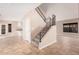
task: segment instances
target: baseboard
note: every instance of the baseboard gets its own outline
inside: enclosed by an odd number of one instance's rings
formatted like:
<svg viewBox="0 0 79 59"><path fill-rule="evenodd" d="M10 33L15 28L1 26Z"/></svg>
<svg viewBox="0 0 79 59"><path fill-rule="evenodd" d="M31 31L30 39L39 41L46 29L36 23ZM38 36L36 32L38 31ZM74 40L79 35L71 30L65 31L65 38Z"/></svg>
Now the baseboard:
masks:
<svg viewBox="0 0 79 59"><path fill-rule="evenodd" d="M56 40L52 42L41 47L38 48L41 49L48 47L47 46L53 45L52 44L56 43Z"/></svg>

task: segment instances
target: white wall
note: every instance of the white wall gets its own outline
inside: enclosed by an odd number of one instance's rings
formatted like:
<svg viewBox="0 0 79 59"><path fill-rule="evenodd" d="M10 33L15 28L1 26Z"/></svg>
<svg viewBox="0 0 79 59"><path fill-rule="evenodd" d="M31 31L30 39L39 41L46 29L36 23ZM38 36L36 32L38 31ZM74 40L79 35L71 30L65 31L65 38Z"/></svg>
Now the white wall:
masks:
<svg viewBox="0 0 79 59"><path fill-rule="evenodd" d="M39 45L39 49L45 48L46 47L56 42L56 25L54 26L52 26L46 34L41 40L42 40L40 44Z"/></svg>
<svg viewBox="0 0 79 59"><path fill-rule="evenodd" d="M0 20L0 36L1 40L3 38L14 36L18 35L17 33L18 25L17 27L18 22L12 21L6 21ZM1 34L1 25L5 25L6 27L6 33L5 34ZM8 24L12 24L12 32L8 32Z"/></svg>
<svg viewBox="0 0 79 59"><path fill-rule="evenodd" d="M35 9L31 11L29 15L29 16L31 23L32 31L39 27L40 25L40 27L44 27L46 23L44 21L41 17L36 11Z"/></svg>
<svg viewBox="0 0 79 59"><path fill-rule="evenodd" d="M74 19L69 19L61 21L57 21L57 35L60 36L64 36L62 35L66 36L70 36L68 37L72 36L76 37L74 36L79 36L79 18L72 18ZM63 24L66 23L75 23L73 22L78 22L78 33L71 33L63 32Z"/></svg>
<svg viewBox="0 0 79 59"><path fill-rule="evenodd" d="M22 25L23 30L22 33L23 39L28 41L31 42L31 33L39 26L43 27L45 24L44 22L39 15L35 10L36 9L32 9L29 13L28 11L28 15L24 15L26 16L23 18Z"/></svg>
<svg viewBox="0 0 79 59"><path fill-rule="evenodd" d="M56 21L65 20L66 19L79 18L79 4L77 3L57 3L55 4L50 4L48 10L47 9L48 13L47 11L47 16L51 16L53 14L57 15L56 16Z"/></svg>
<svg viewBox="0 0 79 59"><path fill-rule="evenodd" d="M28 14L28 12L39 5L41 4L37 3L0 3L0 18L4 20L8 20L17 21L21 21L25 14Z"/></svg>
<svg viewBox="0 0 79 59"><path fill-rule="evenodd" d="M22 26L23 31L21 32L22 31L18 31L16 32L20 35L18 36L22 36L24 40L26 40L30 42L31 42L31 31L30 27L31 29L30 22L30 18L29 20L30 16L29 17L27 16L29 13L29 11L35 8L41 4L39 3L17 3L19 4L15 3L14 4L12 3L2 3L4 4L0 4L0 20L13 21L18 21L20 25L21 23L22 25L23 26L19 25L21 29ZM22 22L23 23L20 22L21 20ZM18 28L17 26L16 28ZM32 15L33 15L33 14L32 13ZM28 17L28 18L27 19L27 17ZM18 24L17 25L18 27Z"/></svg>
<svg viewBox="0 0 79 59"><path fill-rule="evenodd" d="M21 31L22 27L22 22L20 21L19 20L17 24L18 28L19 29L21 29L17 31L18 34L21 38L22 36L22 29Z"/></svg>
<svg viewBox="0 0 79 59"><path fill-rule="evenodd" d="M31 32L30 19L29 18L25 18L24 20L23 18L22 25L22 37L23 39L29 41L27 42L31 43Z"/></svg>
<svg viewBox="0 0 79 59"><path fill-rule="evenodd" d="M50 4L48 3L44 3L39 6L39 7L42 12L44 15L45 17L47 12L47 11L49 8ZM53 4L52 3L52 5L53 5Z"/></svg>

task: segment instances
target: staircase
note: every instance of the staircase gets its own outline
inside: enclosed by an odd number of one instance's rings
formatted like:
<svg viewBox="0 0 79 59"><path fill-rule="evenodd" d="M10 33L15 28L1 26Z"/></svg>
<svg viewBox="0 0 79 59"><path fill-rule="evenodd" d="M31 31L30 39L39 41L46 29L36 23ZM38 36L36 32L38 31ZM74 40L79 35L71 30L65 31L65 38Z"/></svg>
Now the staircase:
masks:
<svg viewBox="0 0 79 59"><path fill-rule="evenodd" d="M32 42L37 48L39 45L39 44L42 40L42 39L44 36L48 31L51 27L51 26L55 25L55 15L52 16L53 18L48 17L50 18L46 18L38 6L35 10L36 10L38 14L39 14L46 24L36 35L33 39L32 37Z"/></svg>

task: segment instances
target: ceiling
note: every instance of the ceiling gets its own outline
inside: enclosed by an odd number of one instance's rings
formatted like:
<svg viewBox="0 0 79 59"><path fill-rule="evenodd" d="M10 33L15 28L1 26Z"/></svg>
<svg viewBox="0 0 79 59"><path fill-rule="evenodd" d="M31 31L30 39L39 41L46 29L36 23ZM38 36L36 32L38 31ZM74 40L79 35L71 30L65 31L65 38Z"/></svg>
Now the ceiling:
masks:
<svg viewBox="0 0 79 59"><path fill-rule="evenodd" d="M41 4L35 3L0 3L0 20L8 20L17 21L21 21L21 19L25 16L23 15L28 14L29 11L33 9L31 8L34 8L38 6L39 5Z"/></svg>

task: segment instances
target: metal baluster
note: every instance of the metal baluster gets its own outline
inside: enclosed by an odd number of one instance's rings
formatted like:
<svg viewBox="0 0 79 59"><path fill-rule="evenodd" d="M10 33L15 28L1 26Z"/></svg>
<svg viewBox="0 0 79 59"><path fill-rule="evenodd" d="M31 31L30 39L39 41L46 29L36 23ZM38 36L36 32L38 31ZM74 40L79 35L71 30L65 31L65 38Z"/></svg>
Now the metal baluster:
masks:
<svg viewBox="0 0 79 59"><path fill-rule="evenodd" d="M40 43L42 38L41 37L41 31L40 34Z"/></svg>

